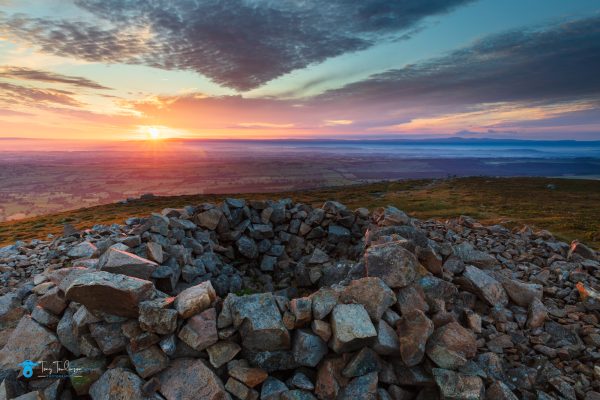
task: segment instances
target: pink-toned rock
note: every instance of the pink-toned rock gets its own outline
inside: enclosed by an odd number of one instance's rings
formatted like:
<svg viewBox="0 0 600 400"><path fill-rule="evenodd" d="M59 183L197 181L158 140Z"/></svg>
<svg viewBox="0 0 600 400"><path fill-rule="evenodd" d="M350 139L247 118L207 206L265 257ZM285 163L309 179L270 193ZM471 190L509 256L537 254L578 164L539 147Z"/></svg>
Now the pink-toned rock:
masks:
<svg viewBox="0 0 600 400"><path fill-rule="evenodd" d="M199 359L193 359L183 358L172 361L168 368L161 372L157 377L160 383L160 393L168 400L228 400L229 396L226 391L220 379Z"/></svg>
<svg viewBox="0 0 600 400"><path fill-rule="evenodd" d="M216 298L216 293L209 280L198 285L189 288L183 291L176 297L174 305L179 314L183 318L188 318L205 310L208 309Z"/></svg>

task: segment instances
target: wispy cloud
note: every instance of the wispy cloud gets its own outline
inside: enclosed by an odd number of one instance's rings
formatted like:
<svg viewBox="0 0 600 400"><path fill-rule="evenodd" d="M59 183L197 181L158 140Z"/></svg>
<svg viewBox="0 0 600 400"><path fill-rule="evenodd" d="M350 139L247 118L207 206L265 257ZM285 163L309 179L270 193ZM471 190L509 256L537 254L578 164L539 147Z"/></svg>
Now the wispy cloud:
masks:
<svg viewBox="0 0 600 400"><path fill-rule="evenodd" d="M111 89L91 80L81 77L64 75L48 71L32 69L23 67L9 66L0 66L0 78L7 78L19 80L28 80L71 85L83 88L106 90Z"/></svg>

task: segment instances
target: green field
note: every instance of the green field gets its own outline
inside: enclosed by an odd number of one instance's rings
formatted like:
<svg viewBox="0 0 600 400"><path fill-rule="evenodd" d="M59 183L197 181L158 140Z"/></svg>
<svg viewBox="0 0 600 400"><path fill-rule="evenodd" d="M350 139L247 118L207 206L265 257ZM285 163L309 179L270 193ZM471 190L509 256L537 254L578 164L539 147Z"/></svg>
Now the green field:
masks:
<svg viewBox="0 0 600 400"><path fill-rule="evenodd" d="M509 227L519 227L527 223L536 228L549 230L565 241L576 239L600 249L600 181L573 179L529 178L492 178L478 177L441 180L415 180L386 182L291 192L243 194L237 197L261 199L272 199L290 197L297 201L319 206L326 200L337 200L351 208L366 207L370 209L391 204L420 219L445 219L463 215L469 215L486 223L503 223ZM5 245L20 239L44 238L49 234L61 233L63 223L70 223L79 228L86 228L98 224L122 223L130 216L144 216L167 207L181 207L185 205L219 201L226 197L236 197L231 195L189 195L187 196L159 197L145 201L139 200L125 204L109 204L11 222L0 223L0 245ZM554 189L547 188L549 184L556 185Z"/></svg>

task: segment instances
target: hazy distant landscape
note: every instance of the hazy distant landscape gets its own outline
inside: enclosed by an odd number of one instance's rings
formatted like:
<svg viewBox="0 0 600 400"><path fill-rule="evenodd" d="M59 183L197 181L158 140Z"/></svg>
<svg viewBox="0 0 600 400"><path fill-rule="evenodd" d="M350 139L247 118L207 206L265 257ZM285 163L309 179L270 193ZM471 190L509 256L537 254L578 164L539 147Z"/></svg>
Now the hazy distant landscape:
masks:
<svg viewBox="0 0 600 400"><path fill-rule="evenodd" d="M600 142L554 142L483 140L457 140L387 141L169 141L147 144L128 143L117 148L100 147L85 151L0 151L0 221L15 220L39 215L120 201L147 193L164 196L213 193L217 194L284 191L402 179L427 178L443 178L451 176L524 176L573 177L596 179L600 178Z"/></svg>

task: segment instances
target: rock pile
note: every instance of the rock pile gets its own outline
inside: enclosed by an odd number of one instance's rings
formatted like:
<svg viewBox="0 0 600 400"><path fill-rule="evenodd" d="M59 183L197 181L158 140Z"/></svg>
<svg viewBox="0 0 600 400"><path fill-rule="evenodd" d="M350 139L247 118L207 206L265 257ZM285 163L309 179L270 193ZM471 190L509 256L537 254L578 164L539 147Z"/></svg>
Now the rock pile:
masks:
<svg viewBox="0 0 600 400"><path fill-rule="evenodd" d="M39 399L68 399L88 396L95 399L325 400L492 399L600 399L600 304L597 292L600 276L599 254L579 243L565 244L545 231L511 231L499 225L485 227L467 216L443 222L415 220L394 207L352 211L332 200L317 208L291 202L230 199L219 205L205 204L128 220L125 225L97 226L82 232L67 228L63 237L0 248L0 346L0 398ZM24 376L20 364L29 359L38 363L31 378Z"/></svg>

